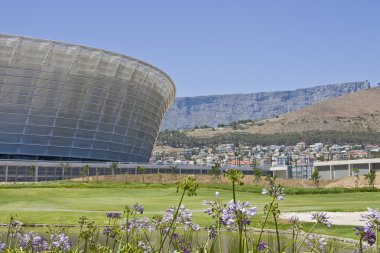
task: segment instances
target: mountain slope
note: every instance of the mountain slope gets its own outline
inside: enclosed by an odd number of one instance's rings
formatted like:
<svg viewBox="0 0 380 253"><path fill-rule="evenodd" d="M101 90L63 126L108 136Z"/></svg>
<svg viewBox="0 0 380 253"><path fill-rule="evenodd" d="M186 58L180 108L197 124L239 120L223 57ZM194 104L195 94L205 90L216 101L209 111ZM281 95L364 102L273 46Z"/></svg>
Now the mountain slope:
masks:
<svg viewBox="0 0 380 253"><path fill-rule="evenodd" d="M165 115L161 129L189 129L195 126L208 125L214 127L221 123L227 124L237 120L270 118L277 115L281 115L334 97L356 92L362 90L367 89L371 86L367 80L362 82L353 82L349 83L333 84L289 91L265 92L246 94L239 94L212 96L189 97L177 98L169 110Z"/></svg>
<svg viewBox="0 0 380 253"><path fill-rule="evenodd" d="M204 137L208 137L221 134L233 133L254 133L265 134L286 133L312 131L316 130L321 131L362 132L371 131L380 132L380 87L377 87L338 97L312 105L290 113L277 117L265 120L258 121L251 123L239 125L237 131L230 128L212 130L190 131L187 134L191 136Z"/></svg>

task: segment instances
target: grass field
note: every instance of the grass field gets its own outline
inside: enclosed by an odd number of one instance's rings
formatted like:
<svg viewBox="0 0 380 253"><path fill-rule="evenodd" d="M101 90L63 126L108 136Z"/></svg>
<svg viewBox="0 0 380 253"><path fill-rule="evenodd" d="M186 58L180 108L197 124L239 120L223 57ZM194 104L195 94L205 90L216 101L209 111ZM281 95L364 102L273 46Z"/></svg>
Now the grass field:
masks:
<svg viewBox="0 0 380 253"><path fill-rule="evenodd" d="M10 214L17 214L17 219L25 223L62 224L76 224L80 216L86 216L97 221L101 225L106 225L105 212L110 211L122 211L126 204L131 205L137 203L144 204L146 216L150 216L161 213L169 206L177 204L180 197L176 190L174 185L116 184L107 183L103 184L85 184L73 182L51 182L47 183L24 185L3 185L0 189L0 223L7 223ZM287 195L284 201L280 202L281 212L294 211L364 211L367 207L380 208L380 192L358 192L356 193L324 194L292 195ZM200 186L197 191L197 196L189 197L185 196L183 204L193 212L194 220L202 225L207 225L212 221L202 212L204 208L201 201L214 199L216 189ZM257 228L262 217L264 205L270 201L269 197L260 193L238 192L237 199L244 201L249 201L258 208L258 216L253 223ZM353 227L349 226L334 226L332 230L322 229L317 232L354 238ZM228 190L219 190L220 198L227 202L232 199L232 192ZM281 224L281 229L287 229L289 225Z"/></svg>

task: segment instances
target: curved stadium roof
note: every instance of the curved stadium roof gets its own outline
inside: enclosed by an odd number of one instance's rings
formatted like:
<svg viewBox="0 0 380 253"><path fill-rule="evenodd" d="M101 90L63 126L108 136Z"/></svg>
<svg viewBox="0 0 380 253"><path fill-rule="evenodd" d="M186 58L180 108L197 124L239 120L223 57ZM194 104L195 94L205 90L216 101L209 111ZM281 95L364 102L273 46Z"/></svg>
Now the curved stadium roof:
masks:
<svg viewBox="0 0 380 253"><path fill-rule="evenodd" d="M175 94L175 85L168 75L150 64L127 56L89 47L53 41L0 34L0 158L60 159L67 160L92 160L144 162L148 161L164 114L174 100Z"/></svg>

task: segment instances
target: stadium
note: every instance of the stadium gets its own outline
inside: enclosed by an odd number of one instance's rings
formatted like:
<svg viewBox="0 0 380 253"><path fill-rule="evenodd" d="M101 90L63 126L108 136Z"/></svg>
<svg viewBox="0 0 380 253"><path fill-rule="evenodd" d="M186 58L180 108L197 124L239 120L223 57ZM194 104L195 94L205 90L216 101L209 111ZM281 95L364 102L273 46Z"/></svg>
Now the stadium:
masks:
<svg viewBox="0 0 380 253"><path fill-rule="evenodd" d="M148 162L164 114L174 100L175 94L175 85L168 75L151 65L131 57L85 46L53 41L0 34L0 159L17 159L67 161L99 161Z"/></svg>

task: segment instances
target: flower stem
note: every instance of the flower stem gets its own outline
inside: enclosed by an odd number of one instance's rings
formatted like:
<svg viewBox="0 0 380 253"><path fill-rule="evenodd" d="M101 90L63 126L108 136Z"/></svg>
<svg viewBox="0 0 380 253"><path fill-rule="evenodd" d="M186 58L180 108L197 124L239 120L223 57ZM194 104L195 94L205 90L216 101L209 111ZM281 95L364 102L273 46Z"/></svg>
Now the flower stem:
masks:
<svg viewBox="0 0 380 253"><path fill-rule="evenodd" d="M236 205L236 203L235 188L235 182L236 181L232 180L233 195L233 200Z"/></svg>
<svg viewBox="0 0 380 253"><path fill-rule="evenodd" d="M376 231L375 233L376 233L375 249L375 253L378 253L378 225L377 223L375 227Z"/></svg>
<svg viewBox="0 0 380 253"><path fill-rule="evenodd" d="M294 224L292 227L292 253L295 253L295 243L296 245L295 238L295 233Z"/></svg>
<svg viewBox="0 0 380 253"><path fill-rule="evenodd" d="M266 215L264 222L261 227L261 229L257 243L256 247L255 252L258 252L258 247L261 241L262 233L263 235L264 228L268 219L270 211L274 202L276 198L277 197L273 197L273 199L271 203L270 204L269 209Z"/></svg>
<svg viewBox="0 0 380 253"><path fill-rule="evenodd" d="M318 223L315 223L313 226L308 232L304 238L301 243L298 247L296 253L298 253L300 250L306 239L313 230Z"/></svg>
<svg viewBox="0 0 380 253"><path fill-rule="evenodd" d="M279 232L278 227L276 216L277 215L273 213L274 221L275 221L276 235L277 242L278 252L281 253L280 242Z"/></svg>
<svg viewBox="0 0 380 253"><path fill-rule="evenodd" d="M218 211L218 221L217 219L218 225L218 240L219 252L222 253L221 237L221 233L219 232L221 232L220 219L220 214Z"/></svg>
<svg viewBox="0 0 380 253"><path fill-rule="evenodd" d="M180 200L177 208L170 225L166 233L165 234L164 238L161 242L158 252L161 252L161 250L166 239L177 217L179 210L180 207L182 203L186 190L184 189ZM169 246L170 248L170 243Z"/></svg>

